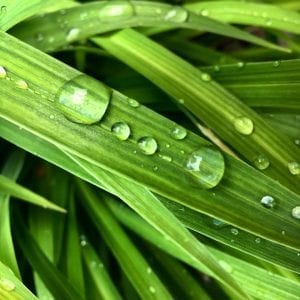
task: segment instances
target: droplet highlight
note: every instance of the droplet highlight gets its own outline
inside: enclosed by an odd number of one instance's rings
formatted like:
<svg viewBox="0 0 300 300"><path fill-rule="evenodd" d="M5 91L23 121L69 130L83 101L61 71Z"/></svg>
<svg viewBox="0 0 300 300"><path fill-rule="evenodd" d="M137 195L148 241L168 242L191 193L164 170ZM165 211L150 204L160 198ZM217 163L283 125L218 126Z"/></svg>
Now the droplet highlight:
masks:
<svg viewBox="0 0 300 300"><path fill-rule="evenodd" d="M181 23L185 22L188 18L188 11L183 8L179 6L174 6L172 9L167 12L164 18L165 20L170 22Z"/></svg>
<svg viewBox="0 0 300 300"><path fill-rule="evenodd" d="M78 37L80 33L80 29L78 28L70 28L67 33L66 37L66 41L69 42L75 41Z"/></svg>
<svg viewBox="0 0 300 300"><path fill-rule="evenodd" d="M21 89L25 89L24 90L28 89L28 85L26 81L21 79L19 80L17 80L16 83L17 87Z"/></svg>
<svg viewBox="0 0 300 300"><path fill-rule="evenodd" d="M254 129L254 125L251 119L250 119L246 117L239 117L235 119L233 124L236 131L237 131L241 134L246 135L251 135Z"/></svg>
<svg viewBox="0 0 300 300"><path fill-rule="evenodd" d="M225 168L225 164L224 159L220 151L211 147L205 146L189 154L185 162L185 168L188 172L188 175L203 188L209 189L215 187L221 180L223 176Z"/></svg>
<svg viewBox="0 0 300 300"><path fill-rule="evenodd" d="M264 170L268 168L270 164L269 160L268 159L265 155L259 154L261 155L259 155L255 158L254 163L255 167L260 170Z"/></svg>
<svg viewBox="0 0 300 300"><path fill-rule="evenodd" d="M177 126L173 127L170 131L170 135L173 139L180 140L184 139L187 135L187 133L186 129L180 126Z"/></svg>
<svg viewBox="0 0 300 300"><path fill-rule="evenodd" d="M100 82L86 75L80 75L65 83L59 90L55 98L56 105L70 121L83 124L93 124L100 121L103 117L109 104L111 96L111 89Z"/></svg>
<svg viewBox="0 0 300 300"><path fill-rule="evenodd" d="M143 137L138 140L138 145L140 149L141 149L144 154L148 155L152 155L157 151L158 147L157 141L152 137L146 136L147 137Z"/></svg>
<svg viewBox="0 0 300 300"><path fill-rule="evenodd" d="M289 172L293 175L299 175L300 173L300 164L298 162L294 161L293 162L289 162L288 165Z"/></svg>
<svg viewBox="0 0 300 300"><path fill-rule="evenodd" d="M6 278L0 278L0 284L1 288L2 288L7 291L9 292L13 291L16 287L16 285L10 280Z"/></svg>
<svg viewBox="0 0 300 300"><path fill-rule="evenodd" d="M140 106L139 102L134 99L128 98L128 103L131 107L136 108Z"/></svg>
<svg viewBox="0 0 300 300"><path fill-rule="evenodd" d="M201 75L201 79L206 82L212 81L211 80L211 76L207 73L202 73Z"/></svg>
<svg viewBox="0 0 300 300"><path fill-rule="evenodd" d="M115 22L118 20L126 19L134 15L135 14L133 6L129 3L120 3L116 4L110 3L108 3L100 9L99 13L99 17L102 23L103 22Z"/></svg>
<svg viewBox="0 0 300 300"><path fill-rule="evenodd" d="M118 122L114 124L113 124L111 128L111 130L116 137L120 140L124 140L123 141L128 139L131 133L131 132L130 128L128 124L124 122Z"/></svg>
<svg viewBox="0 0 300 300"><path fill-rule="evenodd" d="M276 203L275 199L271 196L267 195L263 197L262 197L260 202L264 207L269 208L274 208L276 204Z"/></svg>
<svg viewBox="0 0 300 300"><path fill-rule="evenodd" d="M233 228L230 230L233 235L238 235L239 234L239 230L237 228Z"/></svg>
<svg viewBox="0 0 300 300"><path fill-rule="evenodd" d="M292 211L292 217L296 219L300 219L300 206L297 206L293 208Z"/></svg>
<svg viewBox="0 0 300 300"><path fill-rule="evenodd" d="M7 74L6 70L5 69L3 66L0 66L0 78L5 78Z"/></svg>

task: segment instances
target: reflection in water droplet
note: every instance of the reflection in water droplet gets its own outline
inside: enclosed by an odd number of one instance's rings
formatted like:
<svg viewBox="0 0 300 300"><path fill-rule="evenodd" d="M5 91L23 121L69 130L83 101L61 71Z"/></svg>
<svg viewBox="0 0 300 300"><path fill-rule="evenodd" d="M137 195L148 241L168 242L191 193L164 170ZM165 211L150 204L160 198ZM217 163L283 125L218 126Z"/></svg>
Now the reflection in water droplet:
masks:
<svg viewBox="0 0 300 300"><path fill-rule="evenodd" d="M257 156L254 161L254 165L255 165L257 169L262 170L264 170L268 168L270 164L270 163L267 157L261 154Z"/></svg>
<svg viewBox="0 0 300 300"><path fill-rule="evenodd" d="M135 14L132 4L128 3L120 3L116 4L110 3L109 2L101 8L99 12L99 17L102 23L103 22L116 22L117 20L129 18Z"/></svg>
<svg viewBox="0 0 300 300"><path fill-rule="evenodd" d="M201 186L208 189L215 187L219 183L222 178L224 173L225 167L224 159L221 152L211 147L203 147L188 155L185 163L185 167L187 170L189 175Z"/></svg>
<svg viewBox="0 0 300 300"><path fill-rule="evenodd" d="M188 18L188 11L183 8L178 6L174 6L172 9L167 12L164 18L167 21L179 23L185 22Z"/></svg>
<svg viewBox="0 0 300 300"><path fill-rule="evenodd" d="M21 89L25 89L24 90L28 89L28 85L27 82L21 79L19 80L17 80L16 83L17 87Z"/></svg>
<svg viewBox="0 0 300 300"><path fill-rule="evenodd" d="M128 102L130 106L136 108L140 106L138 105L140 105L138 101L134 100L135 99L128 98Z"/></svg>
<svg viewBox="0 0 300 300"><path fill-rule="evenodd" d="M254 129L254 125L251 119L250 119L246 117L239 117L234 120L234 125L233 123L235 130L244 135L248 135L252 134L252 133Z"/></svg>
<svg viewBox="0 0 300 300"><path fill-rule="evenodd" d="M181 140L185 138L187 136L187 132L186 129L180 126L177 126L173 127L170 131L170 133L171 137L177 140Z"/></svg>
<svg viewBox="0 0 300 300"><path fill-rule="evenodd" d="M157 151L158 147L156 140L152 137L146 136L147 137L143 137L138 140L138 145L140 149L141 149L143 153L147 155L151 155L155 153Z"/></svg>
<svg viewBox="0 0 300 300"><path fill-rule="evenodd" d="M2 66L0 66L0 78L5 78L7 74L5 68Z"/></svg>
<svg viewBox="0 0 300 300"><path fill-rule="evenodd" d="M114 134L119 140L127 140L129 137L131 133L130 127L124 122L118 122L114 124L113 124L111 128L111 130Z"/></svg>
<svg viewBox="0 0 300 300"><path fill-rule="evenodd" d="M219 229L228 226L228 224L223 221L217 219L213 219L212 222L213 226Z"/></svg>
<svg viewBox="0 0 300 300"><path fill-rule="evenodd" d="M211 76L210 75L206 73L202 73L201 75L201 79L206 82L212 81L211 80Z"/></svg>
<svg viewBox="0 0 300 300"><path fill-rule="evenodd" d="M0 284L1 288L2 288L7 291L9 291L9 292L14 290L16 287L14 283L10 280L6 278L0 278Z"/></svg>
<svg viewBox="0 0 300 300"><path fill-rule="evenodd" d="M238 235L239 234L239 230L237 228L233 228L230 230L233 235Z"/></svg>
<svg viewBox="0 0 300 300"><path fill-rule="evenodd" d="M69 42L71 42L77 39L80 32L79 28L70 28L67 33L66 37L66 41Z"/></svg>
<svg viewBox="0 0 300 300"><path fill-rule="evenodd" d="M74 122L84 124L92 124L101 120L106 111L110 101L111 91L108 87L92 78L85 75L80 75L65 83L59 90L55 99L58 108L64 113L65 117Z"/></svg>
<svg viewBox="0 0 300 300"><path fill-rule="evenodd" d="M289 172L293 175L299 175L300 173L300 164L298 162L292 161L294 162L289 162L288 165Z"/></svg>
<svg viewBox="0 0 300 300"><path fill-rule="evenodd" d="M271 208L275 207L276 203L275 199L271 196L267 195L263 197L262 197L260 202L263 206L267 208Z"/></svg>
<svg viewBox="0 0 300 300"><path fill-rule="evenodd" d="M297 206L293 208L292 211L292 216L296 219L300 219L300 206Z"/></svg>

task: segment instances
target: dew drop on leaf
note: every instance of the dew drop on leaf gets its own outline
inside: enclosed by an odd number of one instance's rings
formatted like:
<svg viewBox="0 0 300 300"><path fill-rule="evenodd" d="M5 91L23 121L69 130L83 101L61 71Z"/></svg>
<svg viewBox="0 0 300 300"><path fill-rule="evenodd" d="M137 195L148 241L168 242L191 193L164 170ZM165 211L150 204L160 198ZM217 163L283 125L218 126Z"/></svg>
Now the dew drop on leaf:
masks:
<svg viewBox="0 0 300 300"><path fill-rule="evenodd" d="M274 61L273 64L274 67L279 67L280 65L280 61Z"/></svg>
<svg viewBox="0 0 300 300"><path fill-rule="evenodd" d="M276 203L275 199L271 196L267 195L263 197L262 197L260 202L263 206L267 208L271 208L275 207Z"/></svg>
<svg viewBox="0 0 300 300"><path fill-rule="evenodd" d="M156 293L156 289L152 286L151 287L150 285L149 290L152 294Z"/></svg>
<svg viewBox="0 0 300 300"><path fill-rule="evenodd" d="M238 235L239 234L239 230L237 228L233 228L230 230L233 235Z"/></svg>
<svg viewBox="0 0 300 300"><path fill-rule="evenodd" d="M5 78L7 74L6 70L5 69L3 66L0 66L0 78Z"/></svg>
<svg viewBox="0 0 300 300"><path fill-rule="evenodd" d="M233 269L232 266L225 261L223 260L219 260L218 262L224 270L228 272L228 273L232 273Z"/></svg>
<svg viewBox="0 0 300 300"><path fill-rule="evenodd" d="M255 167L260 170L264 170L268 168L270 164L270 163L267 157L261 154L259 155L255 158L254 163Z"/></svg>
<svg viewBox="0 0 300 300"><path fill-rule="evenodd" d="M209 11L206 9L202 9L200 12L201 15L207 17L205 16L209 16Z"/></svg>
<svg viewBox="0 0 300 300"><path fill-rule="evenodd" d="M115 22L118 20L125 19L130 17L134 15L135 13L133 6L131 3L120 3L116 4L110 3L109 2L99 10L99 17L101 22Z"/></svg>
<svg viewBox="0 0 300 300"><path fill-rule="evenodd" d="M71 28L67 31L66 40L67 42L71 42L77 39L79 35L80 31L79 28Z"/></svg>
<svg viewBox="0 0 300 300"><path fill-rule="evenodd" d="M183 8L179 6L174 6L173 8L168 11L164 17L165 20L168 21L177 23L181 23L185 22L188 18L189 14L188 15L188 11Z"/></svg>
<svg viewBox="0 0 300 300"><path fill-rule="evenodd" d="M55 98L56 105L70 121L83 124L92 124L100 121L104 115L110 102L111 94L111 89L105 86L105 85L90 77L85 75L80 75L66 82L59 90Z"/></svg>
<svg viewBox="0 0 300 300"><path fill-rule="evenodd" d="M296 219L300 219L300 206L297 206L293 208L292 211L292 216Z"/></svg>
<svg viewBox="0 0 300 300"><path fill-rule="evenodd" d="M140 103L139 105L139 102L134 99L128 98L128 103L131 107L135 108L139 107Z"/></svg>
<svg viewBox="0 0 300 300"><path fill-rule="evenodd" d="M206 82L212 81L211 80L211 76L210 75L206 73L202 73L201 75L201 79Z"/></svg>
<svg viewBox="0 0 300 300"><path fill-rule="evenodd" d="M129 137L131 133L131 132L130 128L128 124L124 122L117 122L112 125L111 130L116 137L120 140L127 140Z"/></svg>
<svg viewBox="0 0 300 300"><path fill-rule="evenodd" d="M1 288L2 288L7 291L9 291L9 292L14 290L16 287L14 283L10 280L5 278L0 278L0 284Z"/></svg>
<svg viewBox="0 0 300 300"><path fill-rule="evenodd" d="M218 229L223 228L229 225L223 221L222 221L218 219L213 219L212 222L213 226Z"/></svg>
<svg viewBox="0 0 300 300"><path fill-rule="evenodd" d="M237 131L241 134L246 135L251 135L254 129L254 125L251 119L250 119L246 117L239 117L235 119L233 124L236 131Z"/></svg>
<svg viewBox="0 0 300 300"><path fill-rule="evenodd" d="M199 184L203 188L207 189L215 187L219 183L222 178L224 173L225 167L224 159L220 151L211 147L204 146L187 155L184 166L188 173L189 177Z"/></svg>
<svg viewBox="0 0 300 300"><path fill-rule="evenodd" d="M19 80L17 80L16 83L17 87L21 89L25 89L24 90L28 89L28 85L26 81L21 79Z"/></svg>
<svg viewBox="0 0 300 300"><path fill-rule="evenodd" d="M300 164L298 162L294 161L293 162L289 162L288 165L289 172L293 175L299 175L300 173Z"/></svg>
<svg viewBox="0 0 300 300"><path fill-rule="evenodd" d="M147 155L151 155L155 153L157 151L158 147L157 141L152 137L146 136L141 138L138 141L138 145L140 149L141 149L143 153Z"/></svg>
<svg viewBox="0 0 300 300"><path fill-rule="evenodd" d="M170 135L173 139L180 140L184 139L187 135L187 133L186 129L180 126L177 126L173 127L170 131Z"/></svg>

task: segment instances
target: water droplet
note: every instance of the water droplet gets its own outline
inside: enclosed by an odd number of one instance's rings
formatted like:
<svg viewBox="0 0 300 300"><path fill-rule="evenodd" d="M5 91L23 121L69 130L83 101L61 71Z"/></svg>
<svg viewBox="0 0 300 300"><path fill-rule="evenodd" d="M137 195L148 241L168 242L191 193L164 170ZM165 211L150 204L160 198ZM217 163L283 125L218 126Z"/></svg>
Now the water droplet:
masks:
<svg viewBox="0 0 300 300"><path fill-rule="evenodd" d="M135 14L134 9L131 3L120 3L116 4L110 3L108 3L100 9L99 13L99 17L102 22L114 22L117 20L129 18Z"/></svg>
<svg viewBox="0 0 300 300"><path fill-rule="evenodd" d="M128 98L128 102L130 106L136 108L140 106L138 105L140 105L138 101L134 100L135 99Z"/></svg>
<svg viewBox="0 0 300 300"><path fill-rule="evenodd" d="M173 127L170 131L170 133L171 137L177 140L181 140L185 138L187 136L187 132L186 129L180 126L177 126Z"/></svg>
<svg viewBox="0 0 300 300"><path fill-rule="evenodd" d="M36 37L37 42L42 42L44 39L44 35L42 33L38 33L37 32Z"/></svg>
<svg viewBox="0 0 300 300"><path fill-rule="evenodd" d="M255 243L258 244L262 241L261 240L258 236L255 240Z"/></svg>
<svg viewBox="0 0 300 300"><path fill-rule="evenodd" d="M300 219L300 206L297 206L293 208L292 211L292 216L297 219Z"/></svg>
<svg viewBox="0 0 300 300"><path fill-rule="evenodd" d="M279 67L280 65L280 61L274 61L273 64L274 67Z"/></svg>
<svg viewBox="0 0 300 300"><path fill-rule="evenodd" d="M149 266L147 269L147 274L151 274L152 272L152 270Z"/></svg>
<svg viewBox="0 0 300 300"><path fill-rule="evenodd" d="M220 70L220 66L219 65L215 65L213 68L215 72L219 72Z"/></svg>
<svg viewBox="0 0 300 300"><path fill-rule="evenodd" d="M5 78L7 74L5 68L2 66L0 66L0 78Z"/></svg>
<svg viewBox="0 0 300 300"><path fill-rule="evenodd" d="M293 175L299 175L300 173L300 164L298 162L292 161L294 162L289 162L288 165L289 172Z"/></svg>
<svg viewBox="0 0 300 300"><path fill-rule="evenodd" d="M28 85L27 82L21 79L19 80L17 80L16 83L17 87L21 89L25 89L24 90L28 89Z"/></svg>
<svg viewBox="0 0 300 300"><path fill-rule="evenodd" d="M85 124L92 124L101 120L108 107L111 95L111 90L103 84L85 75L80 75L65 83L59 90L55 98L58 108L64 113L65 117L74 122Z"/></svg>
<svg viewBox="0 0 300 300"><path fill-rule="evenodd" d="M300 257L300 252L298 252L297 255L298 256Z"/></svg>
<svg viewBox="0 0 300 300"><path fill-rule="evenodd" d="M10 280L5 278L1 278L0 281L0 285L4 290L9 291L9 292L14 290L16 287L14 283Z"/></svg>
<svg viewBox="0 0 300 300"><path fill-rule="evenodd" d="M50 114L49 118L52 120L56 117L52 114Z"/></svg>
<svg viewBox="0 0 300 300"><path fill-rule="evenodd" d="M225 261L223 260L219 260L218 262L223 269L229 273L231 273L233 270L232 266Z"/></svg>
<svg viewBox="0 0 300 300"><path fill-rule="evenodd" d="M186 102L185 101L184 99L178 99L178 103L182 105Z"/></svg>
<svg viewBox="0 0 300 300"><path fill-rule="evenodd" d="M240 69L244 67L245 65L245 63L243 62L238 62L237 65L239 69L240 67Z"/></svg>
<svg viewBox="0 0 300 300"><path fill-rule="evenodd" d="M239 230L236 228L231 228L231 230L230 230L233 235L238 235L239 234Z"/></svg>
<svg viewBox="0 0 300 300"><path fill-rule="evenodd" d="M228 226L228 224L223 221L217 219L213 219L212 222L213 226L219 229Z"/></svg>
<svg viewBox="0 0 300 300"><path fill-rule="evenodd" d="M167 12L164 18L167 21L179 23L185 22L188 18L188 11L183 8L179 6L175 6Z"/></svg>
<svg viewBox="0 0 300 300"><path fill-rule="evenodd" d="M254 129L254 125L251 119L250 119L246 117L239 117L234 120L234 124L233 124L235 129L240 133L244 135L248 135L252 134L252 133Z"/></svg>
<svg viewBox="0 0 300 300"><path fill-rule="evenodd" d="M224 159L221 152L211 147L203 147L188 155L185 163L185 167L188 171L188 174L191 175L194 180L204 188L208 189L215 187L219 183L223 176L225 167Z"/></svg>
<svg viewBox="0 0 300 300"><path fill-rule="evenodd" d="M295 139L294 143L298 146L300 146L300 139ZM1 77L1 68L0 70L0 79Z"/></svg>
<svg viewBox="0 0 300 300"><path fill-rule="evenodd" d="M152 294L156 293L156 289L152 286L151 287L150 285L149 290Z"/></svg>
<svg viewBox="0 0 300 300"><path fill-rule="evenodd" d="M80 238L80 244L83 248L84 247L87 245L87 240L85 235L81 235Z"/></svg>
<svg viewBox="0 0 300 300"><path fill-rule="evenodd" d="M1 5L0 12L0 17L2 17L6 14L7 8L7 7L3 5L2 7Z"/></svg>
<svg viewBox="0 0 300 300"><path fill-rule="evenodd" d="M138 145L140 149L141 149L143 153L147 155L151 155L155 153L157 151L158 147L156 140L152 137L146 136L147 137L143 137L138 140Z"/></svg>
<svg viewBox="0 0 300 300"><path fill-rule="evenodd" d="M282 230L281 233L282 235L286 235L286 231L284 230Z"/></svg>
<svg viewBox="0 0 300 300"><path fill-rule="evenodd" d="M80 31L80 29L78 28L70 28L67 33L66 40L67 42L71 42L77 39L79 35Z"/></svg>
<svg viewBox="0 0 300 300"><path fill-rule="evenodd" d="M130 127L124 122L118 122L114 124L113 124L111 128L111 130L114 134L119 140L127 140L129 137L131 133Z"/></svg>
<svg viewBox="0 0 300 300"><path fill-rule="evenodd" d="M206 82L212 81L211 80L211 76L207 73L202 73L201 75L201 79Z"/></svg>
<svg viewBox="0 0 300 300"><path fill-rule="evenodd" d="M203 9L203 11L202 9L200 13L201 15L207 17L205 16L209 16L210 13L209 12L207 9Z"/></svg>
<svg viewBox="0 0 300 300"><path fill-rule="evenodd" d="M262 197L260 202L263 206L267 208L271 208L275 207L276 203L275 199L271 196L267 195L263 197Z"/></svg>
<svg viewBox="0 0 300 300"><path fill-rule="evenodd" d="M80 20L82 20L82 21L87 19L88 15L88 13L87 12L83 12L81 13L80 14Z"/></svg>
<svg viewBox="0 0 300 300"><path fill-rule="evenodd" d="M265 12L263 12L262 15L263 18L266 18L267 17L267 13Z"/></svg>
<svg viewBox="0 0 300 300"><path fill-rule="evenodd" d="M254 161L254 165L255 165L257 169L262 170L264 170L268 168L270 164L270 163L267 157L261 154L257 156Z"/></svg>
<svg viewBox="0 0 300 300"><path fill-rule="evenodd" d="M267 26L271 26L272 25L272 21L270 20L266 20L266 24Z"/></svg>
<svg viewBox="0 0 300 300"><path fill-rule="evenodd" d="M172 157L165 155L159 154L159 157L168 162L172 162Z"/></svg>
<svg viewBox="0 0 300 300"><path fill-rule="evenodd" d="M170 148L170 144L166 144L165 146L166 148Z"/></svg>

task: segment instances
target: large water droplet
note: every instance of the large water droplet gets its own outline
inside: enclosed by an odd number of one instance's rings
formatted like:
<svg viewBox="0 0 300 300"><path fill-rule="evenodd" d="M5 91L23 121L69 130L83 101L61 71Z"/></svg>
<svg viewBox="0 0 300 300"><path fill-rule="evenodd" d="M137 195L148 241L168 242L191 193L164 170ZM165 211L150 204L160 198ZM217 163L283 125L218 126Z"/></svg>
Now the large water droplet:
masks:
<svg viewBox="0 0 300 300"><path fill-rule="evenodd" d="M246 117L239 117L235 119L233 124L235 129L240 133L244 135L248 135L252 134L252 133L254 129L254 125L251 119L250 119Z"/></svg>
<svg viewBox="0 0 300 300"><path fill-rule="evenodd" d="M170 130L170 134L172 138L179 140L180 140L184 139L187 135L187 133L186 129L180 126L176 126L174 127Z"/></svg>
<svg viewBox="0 0 300 300"><path fill-rule="evenodd" d="M294 175L299 175L300 173L300 164L298 162L292 161L294 162L289 162L288 164L288 168L291 174Z"/></svg>
<svg viewBox="0 0 300 300"><path fill-rule="evenodd" d="M55 98L58 108L64 113L65 117L74 122L85 124L92 124L101 120L108 107L111 95L111 90L103 84L85 75L80 75L65 83L59 90Z"/></svg>
<svg viewBox="0 0 300 300"><path fill-rule="evenodd" d="M16 287L14 283L10 280L5 278L1 278L0 281L0 285L4 290L9 291L9 292L14 290Z"/></svg>
<svg viewBox="0 0 300 300"><path fill-rule="evenodd" d="M7 74L5 68L1 66L0 67L0 78L5 78Z"/></svg>
<svg viewBox="0 0 300 300"><path fill-rule="evenodd" d="M224 159L221 152L211 147L207 147L205 146L189 154L185 163L185 167L188 171L188 174L202 187L207 189L215 187L219 183L222 178L224 173L225 167Z"/></svg>
<svg viewBox="0 0 300 300"><path fill-rule="evenodd" d="M254 165L260 170L264 170L268 168L270 164L270 163L267 157L261 154L256 157L254 161Z"/></svg>
<svg viewBox="0 0 300 300"><path fill-rule="evenodd" d="M292 211L292 216L297 219L300 219L300 206L297 206L293 208Z"/></svg>
<svg viewBox="0 0 300 300"><path fill-rule="evenodd" d="M267 208L271 208L275 207L276 203L275 199L271 196L267 195L263 197L262 197L260 202L263 206Z"/></svg>
<svg viewBox="0 0 300 300"><path fill-rule="evenodd" d="M167 12L164 18L167 21L179 23L185 22L188 18L188 11L183 8L179 6L174 6L172 9Z"/></svg>
<svg viewBox="0 0 300 300"><path fill-rule="evenodd" d="M157 150L158 149L158 145L156 141L153 137L145 136L147 137L143 137L138 140L138 145L140 149L141 149L144 154L149 155L150 155L154 154Z"/></svg>
<svg viewBox="0 0 300 300"><path fill-rule="evenodd" d="M99 13L99 17L102 23L103 22L115 22L118 20L129 18L135 14L133 6L131 3L120 3L116 4L110 3L108 3L100 9Z"/></svg>
<svg viewBox="0 0 300 300"><path fill-rule="evenodd" d="M66 37L66 41L69 42L75 41L78 37L80 32L80 29L78 28L70 28L67 33Z"/></svg>
<svg viewBox="0 0 300 300"><path fill-rule="evenodd" d="M127 140L129 138L131 131L129 126L124 122L118 122L114 124L113 124L111 128L111 131L115 134L118 139L123 140Z"/></svg>

